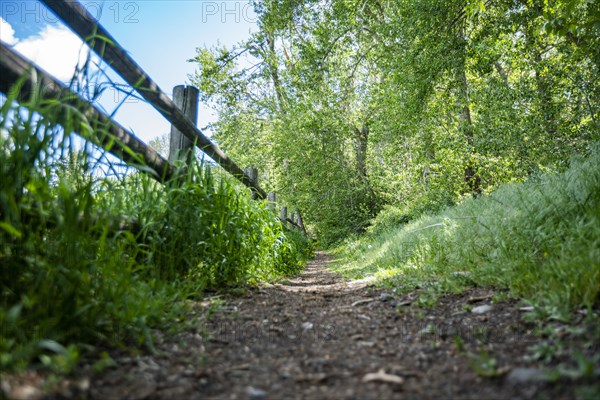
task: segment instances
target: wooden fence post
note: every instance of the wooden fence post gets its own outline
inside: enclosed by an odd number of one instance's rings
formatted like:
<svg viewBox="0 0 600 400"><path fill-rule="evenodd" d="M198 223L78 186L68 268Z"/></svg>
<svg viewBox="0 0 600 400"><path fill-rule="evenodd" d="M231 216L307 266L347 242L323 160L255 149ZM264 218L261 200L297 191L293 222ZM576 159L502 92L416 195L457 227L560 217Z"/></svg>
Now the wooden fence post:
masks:
<svg viewBox="0 0 600 400"><path fill-rule="evenodd" d="M284 227L287 227L287 208L286 206L282 206L280 210L280 219Z"/></svg>
<svg viewBox="0 0 600 400"><path fill-rule="evenodd" d="M267 208L273 212L275 212L276 197L277 197L275 192L269 192L267 196L267 202L268 200L267 207Z"/></svg>
<svg viewBox="0 0 600 400"><path fill-rule="evenodd" d="M297 208L296 213L297 219L297 223L301 230L305 237L307 234L303 221L300 211Z"/></svg>
<svg viewBox="0 0 600 400"><path fill-rule="evenodd" d="M294 211L293 210L290 214L290 220L291 220L293 224L296 224L297 223L296 218L296 212Z"/></svg>
<svg viewBox="0 0 600 400"><path fill-rule="evenodd" d="M245 168L244 172L250 179L256 183L256 186L258 186L258 168L254 168L250 167L252 168ZM257 191L252 190L252 198L253 200L257 200L259 195L255 192Z"/></svg>
<svg viewBox="0 0 600 400"><path fill-rule="evenodd" d="M196 125L198 116L198 103L199 93L198 89L192 86L179 85L174 87L173 92L173 101L178 108ZM193 159L195 144L187 137L180 132L176 127L171 125L169 155L168 159L170 163L176 164L176 161L184 159L187 165Z"/></svg>

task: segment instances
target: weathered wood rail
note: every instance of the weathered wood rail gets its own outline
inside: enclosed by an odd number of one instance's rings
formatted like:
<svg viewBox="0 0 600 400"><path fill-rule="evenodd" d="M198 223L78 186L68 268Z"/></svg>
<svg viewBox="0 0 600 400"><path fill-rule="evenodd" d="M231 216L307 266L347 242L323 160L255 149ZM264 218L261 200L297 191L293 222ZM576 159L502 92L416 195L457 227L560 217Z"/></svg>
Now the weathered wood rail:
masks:
<svg viewBox="0 0 600 400"><path fill-rule="evenodd" d="M99 129L95 130L95 135L81 135L86 139L103 148L128 164L133 166L143 164L151 168L153 177L161 182L167 181L173 177L175 168L157 152L133 135L127 130L90 103L82 99L63 84L42 70L38 68L0 41L0 92L6 93L9 99L19 100L18 96L25 97L29 96L35 91L45 99L55 99L75 108L81 112L80 119L84 118ZM11 90L18 90L20 93L11 93ZM16 82L21 82L21 86L15 86ZM77 119L77 114L72 116Z"/></svg>
<svg viewBox="0 0 600 400"><path fill-rule="evenodd" d="M174 178L176 169L173 162L180 157L193 157L193 146L197 147L211 158L220 166L252 191L253 198L257 200L269 199L274 210L275 195L264 191L258 184L258 172L253 169L244 171L197 128L197 89L178 85L174 90L173 100L166 94L78 1L41 0L99 56L168 121L172 124L169 160L165 160L161 155L92 104L86 101L63 84L14 51L6 44L0 41L0 91L7 94L10 101L19 100L18 96L27 96L36 91L46 99L56 99L79 110L81 118L89 122L94 129L89 132L74 132L134 167L145 166L141 170L150 174L161 183ZM280 219L284 225L289 224L307 234L299 211L287 217L287 207L281 207ZM15 87L20 93L10 93Z"/></svg>
<svg viewBox="0 0 600 400"><path fill-rule="evenodd" d="M98 23L85 7L76 1L48 0L42 0L49 8L105 61L113 69L167 120L198 147L218 164L248 187L257 193L260 198L267 198L265 191L249 178L218 146L211 142L160 88L105 29Z"/></svg>

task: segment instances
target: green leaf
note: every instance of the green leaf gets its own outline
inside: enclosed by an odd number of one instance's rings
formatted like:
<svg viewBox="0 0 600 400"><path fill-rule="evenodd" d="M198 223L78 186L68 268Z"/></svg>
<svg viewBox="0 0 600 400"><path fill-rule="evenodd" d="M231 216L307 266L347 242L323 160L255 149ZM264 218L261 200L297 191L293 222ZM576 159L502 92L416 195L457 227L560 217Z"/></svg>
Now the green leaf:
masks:
<svg viewBox="0 0 600 400"><path fill-rule="evenodd" d="M12 323L16 322L19 317L20 317L22 309L22 305L20 304L14 305L16 306L11 307L7 314L7 318L6 318L8 323Z"/></svg>
<svg viewBox="0 0 600 400"><path fill-rule="evenodd" d="M59 343L53 340L51 340L45 339L47 340L42 340L38 343L38 347L42 349L46 350L59 354L66 354L68 353L66 348Z"/></svg>
<svg viewBox="0 0 600 400"><path fill-rule="evenodd" d="M22 237L22 233L20 231L10 224L6 222L0 222L0 227L8 233L16 238L20 238Z"/></svg>

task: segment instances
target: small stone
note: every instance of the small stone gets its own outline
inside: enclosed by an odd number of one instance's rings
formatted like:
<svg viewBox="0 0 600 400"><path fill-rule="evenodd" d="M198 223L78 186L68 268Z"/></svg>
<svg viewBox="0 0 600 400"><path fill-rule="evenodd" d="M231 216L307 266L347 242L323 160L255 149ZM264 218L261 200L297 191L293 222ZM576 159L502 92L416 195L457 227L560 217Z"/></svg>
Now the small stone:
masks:
<svg viewBox="0 0 600 400"><path fill-rule="evenodd" d="M527 368L520 367L512 369L506 378L507 382L511 384L515 384L533 382L538 382L544 380L545 376L544 371L539 369L533 368Z"/></svg>
<svg viewBox="0 0 600 400"><path fill-rule="evenodd" d="M314 359L310 359L305 362L306 365L314 367L321 367L325 366L329 362L327 358L312 358Z"/></svg>
<svg viewBox="0 0 600 400"><path fill-rule="evenodd" d="M404 383L404 379L402 377L386 373L382 368L378 372L366 374L361 381L366 382L380 382L394 384L402 385Z"/></svg>
<svg viewBox="0 0 600 400"><path fill-rule="evenodd" d="M482 306L475 307L470 311L474 314L483 314L488 312L492 310L493 308L492 306L488 305L480 305Z"/></svg>
<svg viewBox="0 0 600 400"><path fill-rule="evenodd" d="M357 341L357 346L360 347L374 347L376 343L373 341L359 341L358 343Z"/></svg>
<svg viewBox="0 0 600 400"><path fill-rule="evenodd" d="M76 385L79 390L83 392L85 392L89 390L90 386L90 382L88 378L84 378L84 379L78 381Z"/></svg>
<svg viewBox="0 0 600 400"><path fill-rule="evenodd" d="M306 331L305 332L310 330L313 329L314 325L312 323L308 322L304 322L301 326L302 326L303 331Z"/></svg>
<svg viewBox="0 0 600 400"><path fill-rule="evenodd" d="M42 398L43 394L41 390L31 385L25 385L16 387L8 396L13 399L18 400L37 400Z"/></svg>
<svg viewBox="0 0 600 400"><path fill-rule="evenodd" d="M266 398L267 394L265 391L251 386L246 391L248 395L251 399L261 399Z"/></svg>
<svg viewBox="0 0 600 400"><path fill-rule="evenodd" d="M393 297L389 294L385 292L380 294L379 299L382 302L386 302L392 299Z"/></svg>

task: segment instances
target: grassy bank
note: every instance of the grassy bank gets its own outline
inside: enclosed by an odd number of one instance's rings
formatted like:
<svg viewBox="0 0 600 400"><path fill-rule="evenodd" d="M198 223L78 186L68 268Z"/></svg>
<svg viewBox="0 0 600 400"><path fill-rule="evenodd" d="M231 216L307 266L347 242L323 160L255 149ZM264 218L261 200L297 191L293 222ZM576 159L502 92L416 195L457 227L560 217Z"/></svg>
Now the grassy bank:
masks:
<svg viewBox="0 0 600 400"><path fill-rule="evenodd" d="M298 271L307 250L304 237L285 231L278 219L262 204L252 201L248 193L238 190L230 178L215 178L211 167L198 162L190 166L181 180L160 185L147 174L115 165L116 161L90 144L66 135L61 126L91 132L103 128L79 116L77 111L55 100L47 101L34 96L18 105L9 98L0 103L0 336L0 371L13 370L40 363L60 373L69 372L77 363L83 350L94 352L94 348L152 347L151 329L163 327L185 312L188 299L198 298L206 288L217 289L276 279Z"/></svg>
<svg viewBox="0 0 600 400"><path fill-rule="evenodd" d="M435 215L424 216L407 224L396 224L394 219L398 212L389 208L374 221L368 234L358 240L349 242L338 248L336 253L341 260L336 269L347 277L360 278L371 276L381 279L384 284L403 290L424 289L425 297L433 299L441 293L459 291L468 286L480 286L498 289L510 296L524 299L558 318L566 318L571 311L582 308L589 309L598 305L600 288L600 147L596 146L587 159L575 158L565 173L532 177L525 183L504 185L490 195L466 200Z"/></svg>

